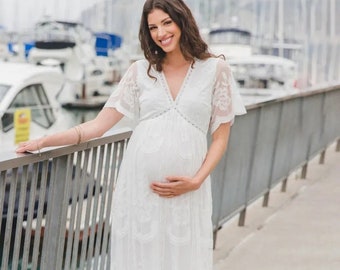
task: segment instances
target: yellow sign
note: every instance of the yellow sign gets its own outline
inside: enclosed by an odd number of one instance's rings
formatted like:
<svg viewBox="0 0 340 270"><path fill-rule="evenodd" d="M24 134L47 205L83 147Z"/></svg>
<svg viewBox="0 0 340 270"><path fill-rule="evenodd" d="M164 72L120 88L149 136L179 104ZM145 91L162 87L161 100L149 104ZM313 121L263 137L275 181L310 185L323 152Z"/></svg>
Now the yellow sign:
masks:
<svg viewBox="0 0 340 270"><path fill-rule="evenodd" d="M17 144L21 142L29 140L30 134L31 113L31 109L19 109L15 111L14 118L15 138L15 144Z"/></svg>

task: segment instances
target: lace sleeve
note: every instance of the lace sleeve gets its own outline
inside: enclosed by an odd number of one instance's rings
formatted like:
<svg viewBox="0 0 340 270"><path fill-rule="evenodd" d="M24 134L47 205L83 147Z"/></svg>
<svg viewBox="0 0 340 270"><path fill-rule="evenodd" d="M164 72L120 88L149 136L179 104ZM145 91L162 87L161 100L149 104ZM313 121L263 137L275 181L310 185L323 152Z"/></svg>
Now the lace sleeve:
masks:
<svg viewBox="0 0 340 270"><path fill-rule="evenodd" d="M120 112L126 116L131 119L135 119L138 113L138 93L139 93L137 84L136 80L137 76L137 63L133 63L129 68L120 81L117 87L106 102L105 107L111 107L116 109Z"/></svg>
<svg viewBox="0 0 340 270"><path fill-rule="evenodd" d="M221 58L217 64L216 71L216 75L214 87L213 91L212 104L212 113L210 125L210 132L212 133L223 123L231 122L233 123L235 115L245 114L246 112L243 102L238 90L234 79L232 73L230 66L223 60Z"/></svg>

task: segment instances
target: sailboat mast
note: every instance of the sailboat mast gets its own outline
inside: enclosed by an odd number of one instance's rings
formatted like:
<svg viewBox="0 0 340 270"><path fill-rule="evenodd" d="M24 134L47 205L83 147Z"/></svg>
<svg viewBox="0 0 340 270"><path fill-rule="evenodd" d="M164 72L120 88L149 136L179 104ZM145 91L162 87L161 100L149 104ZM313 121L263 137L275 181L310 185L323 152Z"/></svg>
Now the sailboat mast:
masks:
<svg viewBox="0 0 340 270"><path fill-rule="evenodd" d="M279 0L278 13L278 30L279 56L282 57L284 56L283 48L284 40L284 0Z"/></svg>

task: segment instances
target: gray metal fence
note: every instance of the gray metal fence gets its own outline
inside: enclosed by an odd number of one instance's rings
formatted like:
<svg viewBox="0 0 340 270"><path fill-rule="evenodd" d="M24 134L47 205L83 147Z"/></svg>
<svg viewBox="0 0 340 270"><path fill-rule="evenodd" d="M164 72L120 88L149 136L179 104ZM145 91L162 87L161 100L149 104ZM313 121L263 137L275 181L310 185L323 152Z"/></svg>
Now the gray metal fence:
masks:
<svg viewBox="0 0 340 270"><path fill-rule="evenodd" d="M91 141L77 146L69 146L37 154L8 159L0 162L0 223L1 227L0 236L0 269L106 269L109 262L108 250L109 246L111 204L117 173L130 132Z"/></svg>
<svg viewBox="0 0 340 270"><path fill-rule="evenodd" d="M20 155L14 153L0 153L0 269L106 269L110 263L109 250L110 222L111 203L118 169L131 132L101 138L75 146L68 146L45 151L40 154ZM264 205L268 204L270 190L281 181L285 181L292 172L303 165L306 170L306 165L310 159L327 148L331 143L340 138L340 86L334 86L249 106L247 114L237 118L233 127L227 152L212 175L213 203L213 218L215 237L220 226L236 214L240 214L240 225L244 224L247 206L264 195Z"/></svg>
<svg viewBox="0 0 340 270"><path fill-rule="evenodd" d="M271 188L283 181L294 171L300 167L306 166L313 157L326 149L329 145L340 137L340 87L336 86L303 93L248 107L248 113L238 118L233 126L227 152L222 161L212 175L213 182L214 206L213 221L215 228L215 238L219 227L227 220L236 214L240 212L239 225L244 225L247 206L255 200L264 195L263 206L267 205Z"/></svg>

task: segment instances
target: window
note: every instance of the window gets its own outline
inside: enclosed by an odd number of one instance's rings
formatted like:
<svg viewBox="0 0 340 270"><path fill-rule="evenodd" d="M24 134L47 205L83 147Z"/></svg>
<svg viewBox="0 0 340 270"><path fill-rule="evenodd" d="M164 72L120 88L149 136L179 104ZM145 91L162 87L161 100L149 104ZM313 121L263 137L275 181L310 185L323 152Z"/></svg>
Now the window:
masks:
<svg viewBox="0 0 340 270"><path fill-rule="evenodd" d="M9 108L3 116L1 120L2 120L3 131L6 132L12 129L14 125L13 121L14 119L14 113L16 109L23 108L31 108L31 113L32 121L41 126L45 128L49 128L56 120L55 113L54 115L53 109L50 105L46 94L42 85L38 84L34 85L31 85L25 88L21 91L18 94L14 99Z"/></svg>
<svg viewBox="0 0 340 270"><path fill-rule="evenodd" d="M11 86L7 85L0 84L0 101L3 99L6 94L8 90Z"/></svg>

